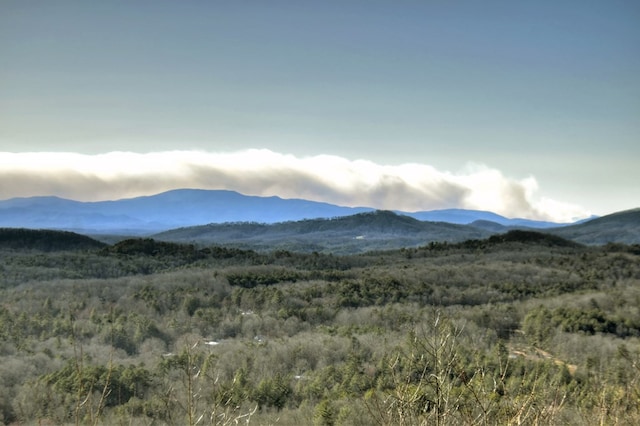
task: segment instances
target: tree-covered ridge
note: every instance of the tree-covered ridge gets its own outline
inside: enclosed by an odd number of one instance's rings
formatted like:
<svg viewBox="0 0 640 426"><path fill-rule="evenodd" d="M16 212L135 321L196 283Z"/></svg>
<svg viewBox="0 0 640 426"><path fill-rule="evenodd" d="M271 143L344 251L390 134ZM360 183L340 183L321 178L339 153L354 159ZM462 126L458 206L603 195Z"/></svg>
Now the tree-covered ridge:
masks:
<svg viewBox="0 0 640 426"><path fill-rule="evenodd" d="M346 216L331 218L311 219L271 224L251 223L233 223L213 224L177 229L156 234L152 237L162 240L187 243L232 245L248 249L267 250L288 250L300 252L320 252L342 254L351 254L383 249L395 249L403 247L417 247L433 241L443 241L458 242L474 238L484 238L492 234L488 231L470 226L438 222L426 222L388 211L374 211Z"/></svg>
<svg viewBox="0 0 640 426"><path fill-rule="evenodd" d="M548 231L554 234L583 244L600 245L609 243L640 244L640 208L615 213L570 226L562 227Z"/></svg>
<svg viewBox="0 0 640 426"><path fill-rule="evenodd" d="M105 244L86 236L71 232L66 231L44 230L39 230L19 228L0 228L0 248L47 251L83 250L99 248L105 246Z"/></svg>
<svg viewBox="0 0 640 426"><path fill-rule="evenodd" d="M568 226L549 228L541 232L526 228L508 227L493 222L479 221L466 225L438 222L421 221L409 216L388 211L375 211L333 218L311 219L270 224L247 222L219 223L175 229L157 234L152 237L161 240L186 243L231 245L247 249L266 250L285 250L342 254L364 253L368 251L396 249L404 247L418 247L433 243L460 243L472 240L483 240L492 236L498 239L512 238L523 242L532 238L544 239L550 244L569 244L569 240L577 244L602 245L609 243L640 244L640 210L631 210Z"/></svg>
<svg viewBox="0 0 640 426"><path fill-rule="evenodd" d="M584 247L581 244L562 238L558 236L542 232L526 230L512 230L502 234L493 235L488 238L480 240L469 240L459 243L434 242L429 244L429 248L436 249L460 248L467 249L480 249L485 250L494 247L503 250L509 247L522 249L528 246L539 247L543 246L560 248L564 247L571 248L575 248Z"/></svg>
<svg viewBox="0 0 640 426"><path fill-rule="evenodd" d="M640 254L628 245L586 247L528 232L506 234L499 238L440 244L347 256L281 250L268 252L178 244L137 238L93 250L49 252L3 249L0 254L0 418L4 423L103 424L343 424L347 425L482 424L637 424L640 419L640 311Z"/></svg>

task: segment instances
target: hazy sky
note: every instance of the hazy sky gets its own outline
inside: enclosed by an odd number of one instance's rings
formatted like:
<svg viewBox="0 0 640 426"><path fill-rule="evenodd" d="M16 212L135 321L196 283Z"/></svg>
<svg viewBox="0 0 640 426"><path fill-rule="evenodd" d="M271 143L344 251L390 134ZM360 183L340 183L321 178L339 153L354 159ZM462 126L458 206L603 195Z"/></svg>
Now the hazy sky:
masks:
<svg viewBox="0 0 640 426"><path fill-rule="evenodd" d="M563 220L640 207L640 1L489 1L364 1L159 1L43 1L1 0L0 5L0 198L33 195L58 195L81 199L120 198L182 186L232 189L251 194L311 198L348 205L377 204L372 207L423 210L452 207L479 208L507 215Z"/></svg>

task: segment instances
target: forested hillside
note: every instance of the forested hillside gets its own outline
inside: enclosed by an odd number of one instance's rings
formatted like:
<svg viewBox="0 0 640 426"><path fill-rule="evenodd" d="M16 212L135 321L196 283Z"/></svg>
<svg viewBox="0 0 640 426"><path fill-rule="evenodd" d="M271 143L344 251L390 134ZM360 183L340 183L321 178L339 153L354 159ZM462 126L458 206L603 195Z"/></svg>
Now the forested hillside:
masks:
<svg viewBox="0 0 640 426"><path fill-rule="evenodd" d="M436 241L460 242L465 240L487 237L493 233L486 230L471 226L440 222L427 222L388 211L375 211L328 219L313 219L272 224L250 223L233 223L213 224L176 229L160 233L153 236L158 239L177 242L201 244L224 244L246 249L265 250L289 250L299 252L320 252L338 254L352 254L375 250L415 247Z"/></svg>
<svg viewBox="0 0 640 426"><path fill-rule="evenodd" d="M559 228L547 231L552 233L581 243L599 245L614 242L629 244L636 244L640 243L640 209L633 209L615 213L578 224Z"/></svg>
<svg viewBox="0 0 640 426"><path fill-rule="evenodd" d="M155 234L153 238L169 241L204 245L221 244L247 249L260 250L289 250L299 252L317 252L339 254L362 253L373 250L385 250L424 246L432 242L460 242L472 239L478 239L515 230L533 230L522 226L508 227L495 222L479 220L467 225L451 223L424 221L405 215L387 211L375 211L327 219L312 219L271 224L251 222L236 222L204 225L175 229ZM611 243L640 244L640 209L621 212L573 225L545 229L543 233L554 235L583 244L600 245Z"/></svg>
<svg viewBox="0 0 640 426"><path fill-rule="evenodd" d="M217 246L198 246L136 238L105 246L42 244L37 236L13 236L34 244L3 244L0 253L0 424L194 425L199 424L349 425L490 424L640 424L640 246L623 244L589 247L537 232L519 231L488 238L353 255L246 250ZM42 234L41 238L63 241L66 234Z"/></svg>
<svg viewBox="0 0 640 426"><path fill-rule="evenodd" d="M86 236L71 232L14 228L0 228L0 249L6 248L22 250L53 251L92 249L105 246L105 244L90 238Z"/></svg>

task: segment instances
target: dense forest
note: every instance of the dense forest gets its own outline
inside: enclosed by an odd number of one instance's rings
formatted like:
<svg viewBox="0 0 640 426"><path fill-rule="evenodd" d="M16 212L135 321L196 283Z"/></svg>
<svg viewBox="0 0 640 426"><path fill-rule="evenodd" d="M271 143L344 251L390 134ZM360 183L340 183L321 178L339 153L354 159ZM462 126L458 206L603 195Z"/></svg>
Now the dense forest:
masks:
<svg viewBox="0 0 640 426"><path fill-rule="evenodd" d="M584 246L555 236L525 231L514 231L486 239L350 255L249 250L218 246L199 246L132 238L112 244L98 243L70 233L0 229L0 424L203 425L251 424L262 425L333 425L640 424L640 245Z"/></svg>

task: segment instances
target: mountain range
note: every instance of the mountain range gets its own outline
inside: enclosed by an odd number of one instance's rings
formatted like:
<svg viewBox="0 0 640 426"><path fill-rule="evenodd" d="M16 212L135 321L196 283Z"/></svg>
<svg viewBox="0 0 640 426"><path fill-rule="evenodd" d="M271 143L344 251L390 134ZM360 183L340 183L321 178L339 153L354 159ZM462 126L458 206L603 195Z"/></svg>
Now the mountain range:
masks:
<svg viewBox="0 0 640 426"><path fill-rule="evenodd" d="M250 196L227 190L212 190L180 189L154 195L110 201L82 202L55 197L39 197L17 198L0 201L0 227L13 227L59 229L96 233L148 234L176 228L214 223L241 222L253 222L265 224L321 218L333 218L375 211L372 207L347 207L300 199L284 199L274 196L270 197ZM482 220L506 226L524 226L534 228L547 228L560 225L554 223L521 219L509 219L491 212L459 209L412 212L395 211L396 213L423 221L469 224L475 221Z"/></svg>
<svg viewBox="0 0 640 426"><path fill-rule="evenodd" d="M55 197L42 197L14 198L0 202L0 227L17 227L59 229L100 234L109 233L139 235L155 233L174 228L212 223L239 222L249 222L272 223L310 218L319 218L349 215L374 210L369 208L352 208L298 199L282 199L278 197L263 197L243 195L234 191L182 189L165 192L155 195L110 201L82 202Z"/></svg>
<svg viewBox="0 0 640 426"><path fill-rule="evenodd" d="M509 219L491 212L455 209L416 212L380 211L367 207L346 207L299 199L285 199L274 197L246 196L233 191L184 189L165 192L157 195L110 201L82 202L53 197L16 198L0 202L0 227L67 230L94 236L105 241L113 241L113 235L126 236L143 236L166 241L212 245L229 245L245 248L271 250L276 249L341 253L349 253L425 245L431 242L456 242L486 238L515 229L533 229L583 244L602 244L611 243L640 244L640 208L567 225L523 219Z"/></svg>

